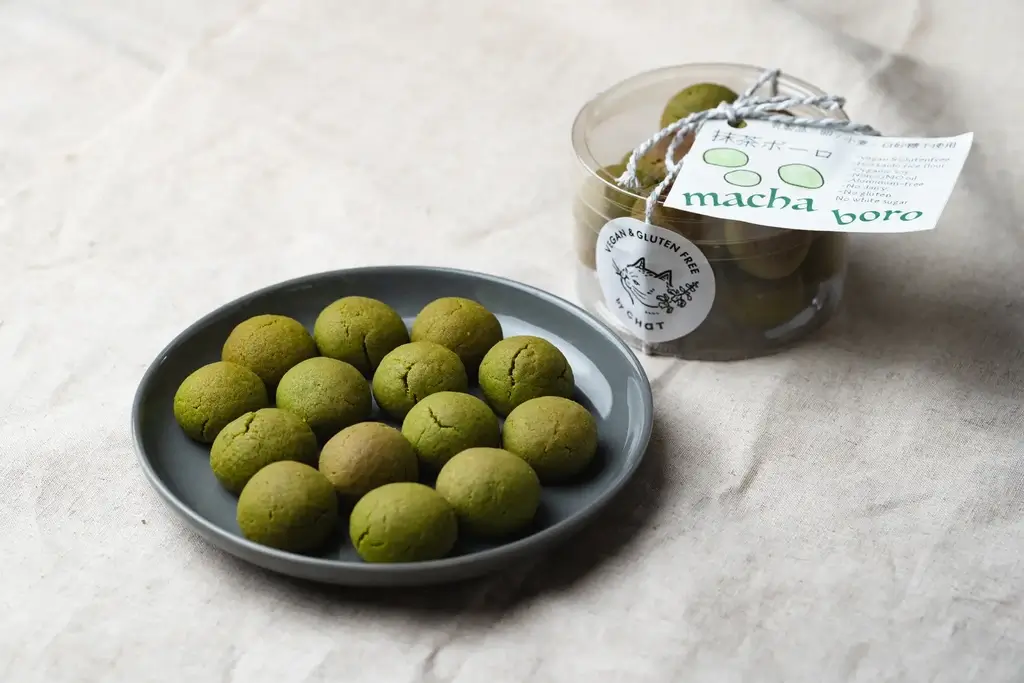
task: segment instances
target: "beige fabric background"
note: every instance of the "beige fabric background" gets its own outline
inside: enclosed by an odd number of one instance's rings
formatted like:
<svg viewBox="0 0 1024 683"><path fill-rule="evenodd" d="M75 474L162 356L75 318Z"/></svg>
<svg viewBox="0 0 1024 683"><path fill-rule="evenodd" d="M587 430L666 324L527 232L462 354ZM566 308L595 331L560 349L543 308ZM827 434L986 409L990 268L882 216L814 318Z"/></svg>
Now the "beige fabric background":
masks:
<svg viewBox="0 0 1024 683"><path fill-rule="evenodd" d="M356 682L644 682L1018 681L1024 679L1024 484L1022 459L1022 168L1021 3L923 0L717 0L710 2L319 0L5 0L0 8L0 680L11 683L80 681L273 683ZM219 304L257 287L310 272L366 264L417 263L471 267L522 280L572 298L569 125L579 106L595 92L642 69L688 61L738 61L779 67L849 98L851 114L891 134L976 134L976 145L938 232L857 238L845 312L823 333L791 354L728 365L644 361L655 387L658 428L641 476L606 517L577 542L532 568L457 588L383 595L300 584L250 568L201 543L167 511L141 477L129 437L129 401L145 367L174 333Z"/></svg>

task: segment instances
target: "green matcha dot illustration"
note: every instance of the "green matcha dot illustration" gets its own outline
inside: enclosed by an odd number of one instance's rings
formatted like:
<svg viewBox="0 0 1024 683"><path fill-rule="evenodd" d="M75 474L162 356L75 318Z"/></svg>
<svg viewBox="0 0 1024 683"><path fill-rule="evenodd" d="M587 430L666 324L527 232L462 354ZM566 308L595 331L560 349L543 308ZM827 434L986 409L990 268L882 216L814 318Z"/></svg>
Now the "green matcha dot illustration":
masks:
<svg viewBox="0 0 1024 683"><path fill-rule="evenodd" d="M762 182L762 176L754 171L742 168L750 162L748 154L738 149L721 147L706 150L702 157L705 163L713 166L734 169L725 173L724 180L731 185L748 188L756 186ZM796 163L782 165L778 170L778 175L782 181L789 185L806 189L820 189L824 184L824 178L820 171L808 165Z"/></svg>
<svg viewBox="0 0 1024 683"><path fill-rule="evenodd" d="M778 170L778 174L781 180L790 185L806 189L820 189L824 184L824 179L821 173L816 169L810 166L803 164L788 164L781 166Z"/></svg>
<svg viewBox="0 0 1024 683"><path fill-rule="evenodd" d="M728 148L716 148L705 151L703 159L708 165L730 168L737 168L746 165L749 161L748 155L744 152L736 149Z"/></svg>
<svg viewBox="0 0 1024 683"><path fill-rule="evenodd" d="M752 187L758 185L762 179L759 173L748 170L741 169L728 172L724 176L725 181L733 185L743 187Z"/></svg>

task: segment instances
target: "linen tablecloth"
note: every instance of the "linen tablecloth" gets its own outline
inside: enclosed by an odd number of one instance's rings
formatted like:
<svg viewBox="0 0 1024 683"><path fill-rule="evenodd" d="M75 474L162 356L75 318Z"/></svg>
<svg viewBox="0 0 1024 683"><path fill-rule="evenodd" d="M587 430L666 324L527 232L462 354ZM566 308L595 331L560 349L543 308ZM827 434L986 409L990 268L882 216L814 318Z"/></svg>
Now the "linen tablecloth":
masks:
<svg viewBox="0 0 1024 683"><path fill-rule="evenodd" d="M0 680L11 683L80 681L273 683L394 682L936 681L993 683L1024 680L1024 468L1022 464L1022 171L1021 2L934 0L639 2L540 0L481 2L253 0L10 0L0 3ZM165 343L195 318L252 289L311 272L370 264L446 264L508 276L573 299L569 201L575 179L568 130L579 107L595 93L643 69L692 61L730 61L777 67L849 99L849 114L891 135L976 134L974 149L937 232L855 238L844 312L812 340L773 358L721 365L643 358L654 388L657 425L643 471L605 516L561 552L503 575L445 589L382 592L319 587L255 570L200 541L159 501L137 466L128 428L131 398L142 373Z"/></svg>

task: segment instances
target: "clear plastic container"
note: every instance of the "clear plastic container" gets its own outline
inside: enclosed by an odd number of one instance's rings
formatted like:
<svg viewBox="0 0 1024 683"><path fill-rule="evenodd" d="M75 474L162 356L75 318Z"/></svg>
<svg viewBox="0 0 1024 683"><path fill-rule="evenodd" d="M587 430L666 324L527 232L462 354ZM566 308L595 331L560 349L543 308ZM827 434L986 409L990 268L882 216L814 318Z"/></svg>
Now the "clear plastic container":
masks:
<svg viewBox="0 0 1024 683"><path fill-rule="evenodd" d="M658 204L653 223L687 238L706 256L714 273L716 294L709 314L695 330L678 339L653 343L640 340L613 315L602 293L596 271L597 234L610 219L630 215L642 221L646 195L617 187L601 169L621 162L629 152L660 129L659 121L666 103L675 94L691 84L713 82L743 93L765 70L736 64L687 64L642 73L617 84L585 105L574 122L571 139L578 162L578 185L573 207L577 292L583 306L618 331L629 344L650 354L697 360L736 360L771 354L793 344L831 319L841 299L846 271L847 234L785 230L679 212ZM818 88L783 74L778 80L779 94L824 95ZM809 117L825 117L825 111L806 108L789 110L791 114ZM830 117L846 118L842 111L831 111Z"/></svg>

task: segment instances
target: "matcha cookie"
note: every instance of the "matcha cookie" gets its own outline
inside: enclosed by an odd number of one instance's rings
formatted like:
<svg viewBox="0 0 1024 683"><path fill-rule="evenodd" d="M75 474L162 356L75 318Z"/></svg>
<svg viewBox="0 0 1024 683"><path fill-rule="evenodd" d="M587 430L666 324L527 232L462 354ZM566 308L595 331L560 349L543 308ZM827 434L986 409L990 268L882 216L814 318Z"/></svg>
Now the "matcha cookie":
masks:
<svg viewBox="0 0 1024 683"><path fill-rule="evenodd" d="M582 185L573 206L573 214L575 225L574 240L580 263L592 270L596 268L596 248L598 234L605 224L614 219L629 216L637 197L628 191L617 186L614 181L625 171L625 163L618 163L597 170L594 176L588 176Z"/></svg>
<svg viewBox="0 0 1024 683"><path fill-rule="evenodd" d="M413 342L424 341L433 342L457 353L468 374L475 375L480 362L487 351L504 336L501 326L496 316L479 303L469 299L457 297L443 297L435 300L425 306L416 317L411 328L411 338Z"/></svg>
<svg viewBox="0 0 1024 683"><path fill-rule="evenodd" d="M369 378L385 355L397 347L409 342L409 334L402 319L394 309L378 300L359 296L349 296L331 303L320 313L315 322L313 336L317 347L322 355L349 363Z"/></svg>
<svg viewBox="0 0 1024 683"><path fill-rule="evenodd" d="M646 196L667 176L667 155L673 139L671 136L662 139L657 143L641 157L637 160L636 176L641 186L640 194ZM685 136L677 149L675 156L676 161L681 160L688 152L692 146L695 139L695 134L691 132ZM622 170L619 175L625 171L626 165L634 150L630 150L623 158L621 162Z"/></svg>
<svg viewBox="0 0 1024 683"><path fill-rule="evenodd" d="M756 277L764 279L780 279L790 275L799 268L807 255L814 235L805 231L770 228L743 222L729 220L724 223L724 233L728 250L735 258L735 263L739 268Z"/></svg>
<svg viewBox="0 0 1024 683"><path fill-rule="evenodd" d="M497 344L486 354L480 366L479 383L487 401L498 414L506 415L517 406L528 400L542 396L571 396L574 389L573 371L563 353L547 340L534 336L518 336L508 338Z"/></svg>
<svg viewBox="0 0 1024 683"><path fill-rule="evenodd" d="M252 412L248 412L226 425L217 436L211 448L210 463L214 474L224 488L237 494L254 475L265 466L277 461L292 460L311 465L316 465L318 445L314 433L302 419L287 411L275 408L265 408Z"/></svg>
<svg viewBox="0 0 1024 683"><path fill-rule="evenodd" d="M503 447L522 458L532 467L543 484L552 484L564 482L582 472L594 458L598 443L597 422L588 410L578 403L563 397L549 396L534 399L523 403L510 413L505 423L503 433Z"/></svg>
<svg viewBox="0 0 1024 683"><path fill-rule="evenodd" d="M437 477L436 490L455 511L460 525L467 533L485 537L498 537L520 531L533 520L540 502L541 485L536 473L523 459L505 450L494 448L472 448L461 452L449 460Z"/></svg>
<svg viewBox="0 0 1024 683"><path fill-rule="evenodd" d="M457 540L458 524L455 512L435 490L424 485L410 482L388 484L369 492L357 502L351 513L349 527L350 538L357 552L364 561L374 563L418 562L440 559L449 553Z"/></svg>
<svg viewBox="0 0 1024 683"><path fill-rule="evenodd" d="M704 218L699 215L665 206L662 202L667 195L666 191L655 205L651 224L677 233L693 241L700 241L703 237ZM632 218L642 222L646 222L646 214L647 198L641 198L636 201L631 214Z"/></svg>
<svg viewBox="0 0 1024 683"><path fill-rule="evenodd" d="M600 200L589 202L591 206L605 218L598 230L606 222L612 219L629 215L632 206L635 201L635 196L629 191L618 186L615 181L626 171L626 164L625 161L602 168L597 171L597 183L600 190ZM642 178L638 177L642 182Z"/></svg>
<svg viewBox="0 0 1024 683"><path fill-rule="evenodd" d="M799 271L785 278L774 280L758 280L747 277L734 277L724 281L723 292L723 300L725 308L733 319L744 325L761 330L768 330L788 322L798 315L808 305L803 282Z"/></svg>
<svg viewBox="0 0 1024 683"><path fill-rule="evenodd" d="M738 98L738 94L725 86L712 83L698 83L684 89L673 96L665 106L660 122L660 127L664 128L694 113L716 108L722 102L732 103Z"/></svg>
<svg viewBox="0 0 1024 683"><path fill-rule="evenodd" d="M373 377L372 385L374 397L381 408L395 419L402 420L415 404L429 395L444 391L464 392L468 390L468 378L464 365L456 353L436 343L425 341L417 341L398 347L383 359Z"/></svg>
<svg viewBox="0 0 1024 683"><path fill-rule="evenodd" d="M223 345L222 360L245 366L257 374L269 388L275 387L286 371L300 362L317 355L317 350L312 338L301 323L289 317L278 315L260 315L245 320L234 328Z"/></svg>
<svg viewBox="0 0 1024 683"><path fill-rule="evenodd" d="M574 243L579 263L591 270L596 270L596 259L597 239L601 229L608 220L585 202L578 199L573 204L574 232Z"/></svg>
<svg viewBox="0 0 1024 683"><path fill-rule="evenodd" d="M415 481L418 475L418 461L411 445L398 429L379 422L363 422L343 429L325 444L319 458L319 471L325 475L339 495L354 502L369 491L389 483Z"/></svg>
<svg viewBox="0 0 1024 683"><path fill-rule="evenodd" d="M407 414L402 425L402 433L411 444L420 461L430 469L437 471L455 454L472 447L496 447L500 445L500 432L498 419L491 409L480 399L467 393L439 392L426 397L414 406Z"/></svg>
<svg viewBox="0 0 1024 683"><path fill-rule="evenodd" d="M187 376L176 392L173 402L173 410L176 421L191 439L204 443L212 443L224 426L245 413L267 407L269 400L265 385L254 372L238 364L220 361L203 366Z"/></svg>
<svg viewBox="0 0 1024 683"><path fill-rule="evenodd" d="M280 461L268 465L255 474L244 487L239 497L236 516L238 525L246 538L256 543L286 551L302 553L319 549L333 533L338 521L338 501L334 489L323 475L308 465L293 461Z"/></svg>
<svg viewBox="0 0 1024 683"><path fill-rule="evenodd" d="M809 251L800 268L806 284L817 284L831 279L843 272L846 264L846 250L848 242L848 235L840 233L820 233L814 237Z"/></svg>
<svg viewBox="0 0 1024 683"><path fill-rule="evenodd" d="M350 364L327 357L317 357L303 361L285 373L276 389L276 406L293 413L307 422L322 443L342 429L356 423L369 419L372 411L372 399L368 383L359 371Z"/></svg>
<svg viewBox="0 0 1024 683"><path fill-rule="evenodd" d="M649 194L656 186L664 180L667 174L667 170L665 160L663 155L653 154L650 152L637 160L636 176L641 186L640 194L645 195Z"/></svg>

